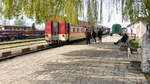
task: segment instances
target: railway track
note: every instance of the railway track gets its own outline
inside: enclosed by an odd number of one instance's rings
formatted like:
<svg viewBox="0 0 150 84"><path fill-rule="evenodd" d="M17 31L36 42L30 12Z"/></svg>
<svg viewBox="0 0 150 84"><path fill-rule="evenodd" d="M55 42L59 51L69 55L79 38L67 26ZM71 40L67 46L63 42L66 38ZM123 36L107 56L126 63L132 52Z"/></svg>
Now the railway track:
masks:
<svg viewBox="0 0 150 84"><path fill-rule="evenodd" d="M37 52L40 51L41 51L45 50L59 47L70 44L73 44L84 40L85 39L79 40L78 40L65 43L59 44L48 44L50 45L46 44L46 41L44 45L38 45L39 44L38 42L37 45L38 46L34 46L34 48L37 47L35 48L37 49L32 50L32 47L26 48L22 48L20 53L14 54L10 54L13 53L13 49L12 51L6 51L1 54L5 54L5 56L1 56L0 58L0 62L1 61L13 58L24 55ZM15 52L18 51L17 48ZM0 51L4 51L2 50L0 50ZM27 48L27 52L26 50ZM24 51L25 49L25 53ZM40 44L41 44L42 43L40 43ZM8 54L8 55L7 56L7 54Z"/></svg>

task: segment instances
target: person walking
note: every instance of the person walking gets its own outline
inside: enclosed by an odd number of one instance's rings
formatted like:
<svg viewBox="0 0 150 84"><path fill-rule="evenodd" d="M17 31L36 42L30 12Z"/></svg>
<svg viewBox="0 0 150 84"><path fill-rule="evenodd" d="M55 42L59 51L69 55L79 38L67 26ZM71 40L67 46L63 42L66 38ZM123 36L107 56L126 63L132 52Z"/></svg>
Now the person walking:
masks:
<svg viewBox="0 0 150 84"><path fill-rule="evenodd" d="M92 37L95 43L96 43L96 33L93 29L92 36Z"/></svg>
<svg viewBox="0 0 150 84"><path fill-rule="evenodd" d="M99 29L98 34L99 41L102 42L102 35L103 33L101 29Z"/></svg>
<svg viewBox="0 0 150 84"><path fill-rule="evenodd" d="M92 43L90 42L91 36L91 32L90 34L89 30L86 30L86 34L85 32L86 36L86 43L88 44Z"/></svg>

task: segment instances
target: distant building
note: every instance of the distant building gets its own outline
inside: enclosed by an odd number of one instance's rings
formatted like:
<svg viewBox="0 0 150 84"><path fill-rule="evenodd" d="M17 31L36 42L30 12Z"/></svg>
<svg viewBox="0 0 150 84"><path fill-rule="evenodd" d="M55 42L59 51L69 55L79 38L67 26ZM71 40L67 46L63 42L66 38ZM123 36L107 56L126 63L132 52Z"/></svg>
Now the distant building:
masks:
<svg viewBox="0 0 150 84"><path fill-rule="evenodd" d="M139 21L137 21L131 24L126 27L127 29L127 33L130 35L135 35L136 37L136 39L141 40L141 39L144 35L145 33L146 35L147 29L147 28L149 24L147 21L141 20Z"/></svg>

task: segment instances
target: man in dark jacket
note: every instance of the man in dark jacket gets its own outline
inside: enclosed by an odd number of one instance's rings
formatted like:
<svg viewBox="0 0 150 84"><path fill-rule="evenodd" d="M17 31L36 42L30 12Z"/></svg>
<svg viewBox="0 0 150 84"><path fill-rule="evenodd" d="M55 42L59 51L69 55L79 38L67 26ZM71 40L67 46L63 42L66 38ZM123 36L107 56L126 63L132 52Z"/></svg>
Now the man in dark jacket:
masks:
<svg viewBox="0 0 150 84"><path fill-rule="evenodd" d="M91 36L91 32L90 34L89 30L86 30L86 34L85 32L86 36L86 43L88 44L92 43L90 42Z"/></svg>
<svg viewBox="0 0 150 84"><path fill-rule="evenodd" d="M94 42L96 42L96 32L94 31L93 30L92 35Z"/></svg>
<svg viewBox="0 0 150 84"><path fill-rule="evenodd" d="M114 42L115 45L119 45L117 44L121 42L125 43L127 41L128 37L129 36L125 33L122 37L121 39L116 42Z"/></svg>
<svg viewBox="0 0 150 84"><path fill-rule="evenodd" d="M103 33L101 29L99 29L98 34L99 41L102 42L102 35Z"/></svg>

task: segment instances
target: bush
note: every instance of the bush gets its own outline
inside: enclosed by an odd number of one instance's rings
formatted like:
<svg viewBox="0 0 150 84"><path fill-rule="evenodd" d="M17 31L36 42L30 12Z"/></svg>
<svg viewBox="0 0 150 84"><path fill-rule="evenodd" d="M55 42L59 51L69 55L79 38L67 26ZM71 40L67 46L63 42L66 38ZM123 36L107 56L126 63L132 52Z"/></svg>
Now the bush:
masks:
<svg viewBox="0 0 150 84"><path fill-rule="evenodd" d="M139 43L137 40L132 40L131 43L131 47L135 48L138 47Z"/></svg>

